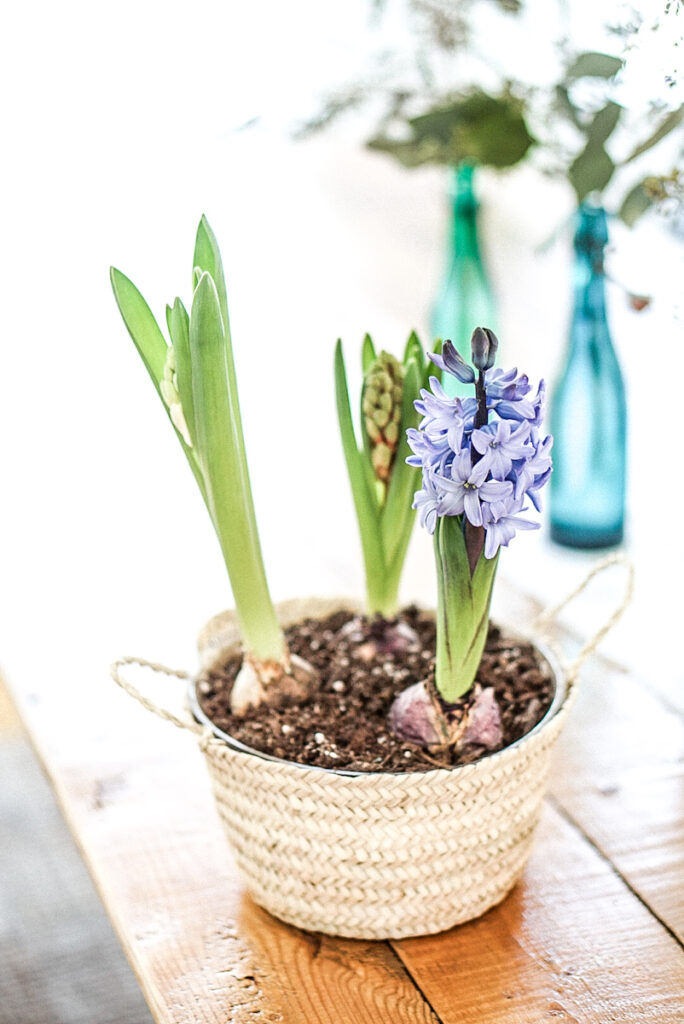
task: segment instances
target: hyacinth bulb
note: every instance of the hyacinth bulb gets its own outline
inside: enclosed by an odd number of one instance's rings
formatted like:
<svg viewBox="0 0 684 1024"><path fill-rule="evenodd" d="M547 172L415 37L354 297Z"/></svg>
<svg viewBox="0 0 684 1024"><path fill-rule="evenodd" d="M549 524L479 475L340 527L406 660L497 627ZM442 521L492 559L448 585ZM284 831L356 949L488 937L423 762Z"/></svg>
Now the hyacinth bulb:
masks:
<svg viewBox="0 0 684 1024"><path fill-rule="evenodd" d="M392 730L401 739L427 748L442 749L447 746L462 747L468 745L480 746L487 750L496 750L501 746L503 735L500 710L493 689L476 686L469 706L453 708L444 707L437 696L430 693L425 683L419 682L407 688L396 697L390 709L389 719Z"/></svg>
<svg viewBox="0 0 684 1024"><path fill-rule="evenodd" d="M398 445L401 421L403 388L405 369L402 363L389 353L382 351L365 374L362 395L362 410L364 427L368 440L373 471L378 485L378 490L383 500L390 479Z"/></svg>

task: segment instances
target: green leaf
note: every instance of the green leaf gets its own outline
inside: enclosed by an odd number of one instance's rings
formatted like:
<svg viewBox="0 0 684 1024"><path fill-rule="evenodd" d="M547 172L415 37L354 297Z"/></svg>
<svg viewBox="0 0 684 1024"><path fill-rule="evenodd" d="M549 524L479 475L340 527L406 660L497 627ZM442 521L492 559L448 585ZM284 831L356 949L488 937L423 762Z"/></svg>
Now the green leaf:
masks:
<svg viewBox="0 0 684 1024"><path fill-rule="evenodd" d="M413 495L420 485L420 471L415 467L407 465L405 460L411 454L406 435L407 428L418 426L419 415L415 409L414 402L419 396L421 377L416 361L412 360L407 367L402 391L402 408L398 444L393 464L386 500L381 519L383 542L387 564L400 560L400 571L414 522L415 514L412 505Z"/></svg>
<svg viewBox="0 0 684 1024"><path fill-rule="evenodd" d="M177 386L186 423L194 446L197 444L193 389L189 332L189 316L180 298L176 298L170 317L170 331L175 355Z"/></svg>
<svg viewBox="0 0 684 1024"><path fill-rule="evenodd" d="M109 272L115 298L123 320L157 390L163 377L168 347L165 339L149 307L137 288L123 273L112 267Z"/></svg>
<svg viewBox="0 0 684 1024"><path fill-rule="evenodd" d="M570 81L585 77L595 77L607 79L612 78L623 66L623 60L614 56L592 51L580 54L566 72L566 80Z"/></svg>
<svg viewBox="0 0 684 1024"><path fill-rule="evenodd" d="M623 163L629 163L656 145L663 139L673 130L681 124L684 119L684 103L679 108L669 113L661 123L647 139L636 147Z"/></svg>
<svg viewBox="0 0 684 1024"><path fill-rule="evenodd" d="M112 267L110 274L115 297L123 319L153 382L158 395L197 482L204 501L207 503L206 489L202 473L194 451L187 445L170 418L169 410L161 395L160 384L164 371L168 351L168 347L152 313L139 292L126 276Z"/></svg>
<svg viewBox="0 0 684 1024"><path fill-rule="evenodd" d="M558 84L555 88L556 102L556 106L561 112L566 114L574 125L584 133L585 127L582 122L579 115L579 110L572 102L569 95L568 89L562 85Z"/></svg>
<svg viewBox="0 0 684 1024"><path fill-rule="evenodd" d="M217 240L205 215L203 215L197 229L193 261L193 270L198 267L201 271L210 273L218 295L220 309L226 333L229 334L229 318L226 287L221 256ZM193 287L198 286L193 282Z"/></svg>
<svg viewBox="0 0 684 1024"><path fill-rule="evenodd" d="M229 367L229 337L226 332L219 294L211 275L205 271L195 289L189 323L189 340L197 449L207 486L209 506L229 574L242 634L246 646L258 660L280 660L284 652L284 640L269 594L257 528L241 424L236 384Z"/></svg>
<svg viewBox="0 0 684 1024"><path fill-rule="evenodd" d="M583 201L593 191L602 191L610 180L615 170L615 166L612 160L606 152L602 145L593 145L590 141L585 148L573 162L568 171L568 178L577 195L578 203Z"/></svg>
<svg viewBox="0 0 684 1024"><path fill-rule="evenodd" d="M482 553L471 578L463 529L462 517L443 516L438 518L434 538L437 569L438 595L435 683L439 692L445 701L452 702L465 694L473 684L479 666L487 636L492 589L499 556L487 560Z"/></svg>
<svg viewBox="0 0 684 1024"><path fill-rule="evenodd" d="M341 339L335 347L334 370L336 403L340 433L359 529L364 560L369 611L381 610L380 606L383 602L382 588L385 575L385 560L381 542L378 507L374 489L370 486L365 465L367 460L359 448L354 429Z"/></svg>
<svg viewBox="0 0 684 1024"><path fill-rule="evenodd" d="M433 108L409 121L412 139L393 140L381 133L367 143L368 147L391 154L406 166L416 166L426 163L437 163L454 165L464 162L499 168L512 166L521 160L535 140L529 132L524 119L522 103L510 95L492 96L478 90Z"/></svg>
<svg viewBox="0 0 684 1024"><path fill-rule="evenodd" d="M370 335L366 332L362 346L362 373L365 376L371 366L375 361L377 357L374 345Z"/></svg>
<svg viewBox="0 0 684 1024"><path fill-rule="evenodd" d="M602 146L612 133L617 125L623 110L619 104L610 101L606 106L599 110L586 130L587 138L592 146Z"/></svg>
<svg viewBox="0 0 684 1024"><path fill-rule="evenodd" d="M630 190L624 198L618 212L618 216L627 226L632 227L637 220L651 207L654 201L653 195L649 193L644 186L644 182L640 182Z"/></svg>
<svg viewBox="0 0 684 1024"><path fill-rule="evenodd" d="M410 334L407 340L402 361L406 368L413 359L417 364L421 380L425 369L425 359L424 350L414 329Z"/></svg>

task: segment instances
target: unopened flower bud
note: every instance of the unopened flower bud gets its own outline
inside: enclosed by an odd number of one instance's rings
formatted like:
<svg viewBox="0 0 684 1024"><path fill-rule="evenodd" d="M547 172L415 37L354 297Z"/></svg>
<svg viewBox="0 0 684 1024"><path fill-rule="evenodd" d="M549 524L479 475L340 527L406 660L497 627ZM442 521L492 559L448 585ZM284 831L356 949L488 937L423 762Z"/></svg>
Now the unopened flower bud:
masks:
<svg viewBox="0 0 684 1024"><path fill-rule="evenodd" d="M370 445L370 456L374 474L377 481L381 498L386 494L386 486L390 479L399 439L399 426L401 421L404 371L403 364L387 352L381 352L369 368L365 376L361 404L365 429Z"/></svg>
<svg viewBox="0 0 684 1024"><path fill-rule="evenodd" d="M483 372L491 368L494 364L498 347L498 340L493 331L488 328L477 327L474 331L471 338L471 350L473 363L477 369Z"/></svg>

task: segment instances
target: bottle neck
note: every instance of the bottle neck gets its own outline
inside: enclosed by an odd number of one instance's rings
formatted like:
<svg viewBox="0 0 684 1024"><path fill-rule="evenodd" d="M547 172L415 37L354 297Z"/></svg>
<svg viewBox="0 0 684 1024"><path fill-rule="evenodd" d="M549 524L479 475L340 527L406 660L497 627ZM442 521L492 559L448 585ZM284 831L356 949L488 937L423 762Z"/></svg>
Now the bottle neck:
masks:
<svg viewBox="0 0 684 1024"><path fill-rule="evenodd" d="M590 251L580 250L575 252L574 280L575 289L574 302L574 310L575 316L593 320L604 319L606 314L605 287L605 276L603 264L603 248L598 247Z"/></svg>
<svg viewBox="0 0 684 1024"><path fill-rule="evenodd" d="M480 257L477 223L478 201L473 190L473 178L474 170L471 165L464 164L454 169L451 190L452 217L451 230L452 252L463 259L479 261Z"/></svg>

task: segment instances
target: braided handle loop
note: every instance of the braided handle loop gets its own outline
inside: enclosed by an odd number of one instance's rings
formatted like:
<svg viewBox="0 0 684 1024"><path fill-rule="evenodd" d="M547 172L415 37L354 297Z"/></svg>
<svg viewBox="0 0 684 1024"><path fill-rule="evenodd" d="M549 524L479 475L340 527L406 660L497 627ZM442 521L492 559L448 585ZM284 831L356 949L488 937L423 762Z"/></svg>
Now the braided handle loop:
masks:
<svg viewBox="0 0 684 1024"><path fill-rule="evenodd" d="M147 710L180 729L187 730L203 738L204 728L189 717L183 719L178 717L171 712L159 706L145 696L125 678L122 671L126 666L135 665L149 670L156 673L190 682L194 677L185 671L172 669L160 664L134 657L124 657L114 662L110 668L111 675L114 680L122 689L136 700Z"/></svg>
<svg viewBox="0 0 684 1024"><path fill-rule="evenodd" d="M560 612L585 590L594 578L613 566L620 565L625 567L627 574L625 589L622 600L607 620L581 648L574 660L567 666L568 680L572 683L585 659L594 652L603 639L619 620L633 598L635 573L633 563L623 554L614 554L597 563L578 586L558 603L542 612L535 621L534 628L543 633L547 633Z"/></svg>

